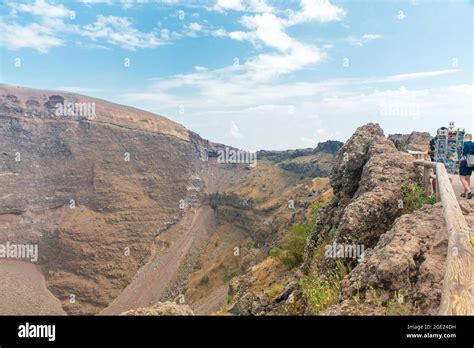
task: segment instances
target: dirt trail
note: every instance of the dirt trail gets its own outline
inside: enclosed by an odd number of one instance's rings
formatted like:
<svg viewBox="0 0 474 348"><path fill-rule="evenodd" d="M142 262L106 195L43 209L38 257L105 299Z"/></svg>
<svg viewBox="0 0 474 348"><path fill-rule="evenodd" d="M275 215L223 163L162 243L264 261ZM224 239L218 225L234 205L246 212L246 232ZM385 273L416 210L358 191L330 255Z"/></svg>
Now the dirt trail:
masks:
<svg viewBox="0 0 474 348"><path fill-rule="evenodd" d="M164 253L155 255L152 260L142 267L133 280L117 298L99 314L108 315L115 315L131 309L151 306L160 301L163 296L169 288L178 278L180 274L181 267L184 263L187 256L192 253L192 249L197 249L207 240L207 236L215 227L215 222L214 211L208 206L203 206L197 207L189 206L186 214L178 223L170 228L167 233L179 236L167 249Z"/></svg>
<svg viewBox="0 0 474 348"><path fill-rule="evenodd" d="M213 290L209 295L202 299L196 302L191 305L196 315L206 315L220 310L225 303L228 296L228 292L229 286L227 284Z"/></svg>
<svg viewBox="0 0 474 348"><path fill-rule="evenodd" d="M0 292L2 299L0 302L0 315L62 315L66 314L62 308L61 303L46 287L45 279L39 267L29 262L0 260Z"/></svg>
<svg viewBox="0 0 474 348"><path fill-rule="evenodd" d="M449 176L451 180L451 184L454 190L456 197L458 200L459 201L467 199L465 198L460 197L460 194L464 192L464 190L459 178L459 176L455 175L449 175Z"/></svg>

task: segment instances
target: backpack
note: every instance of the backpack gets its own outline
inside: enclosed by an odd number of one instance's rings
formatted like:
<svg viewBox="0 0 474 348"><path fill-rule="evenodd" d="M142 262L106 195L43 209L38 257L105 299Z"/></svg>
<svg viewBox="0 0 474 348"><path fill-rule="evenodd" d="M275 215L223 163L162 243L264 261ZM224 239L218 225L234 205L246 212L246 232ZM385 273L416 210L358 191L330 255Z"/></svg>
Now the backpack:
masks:
<svg viewBox="0 0 474 348"><path fill-rule="evenodd" d="M474 154L470 154L466 156L466 167L474 167Z"/></svg>
<svg viewBox="0 0 474 348"><path fill-rule="evenodd" d="M469 154L466 155L466 167L474 167L474 147L473 145L470 149Z"/></svg>

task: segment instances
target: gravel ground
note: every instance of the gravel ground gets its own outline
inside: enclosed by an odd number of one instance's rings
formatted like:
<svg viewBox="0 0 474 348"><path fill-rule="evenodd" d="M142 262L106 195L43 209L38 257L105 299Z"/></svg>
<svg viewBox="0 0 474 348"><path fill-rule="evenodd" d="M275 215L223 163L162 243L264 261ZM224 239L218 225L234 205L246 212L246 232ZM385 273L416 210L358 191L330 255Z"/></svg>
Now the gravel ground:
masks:
<svg viewBox="0 0 474 348"><path fill-rule="evenodd" d="M65 313L62 308L59 300L47 289L44 277L39 268L35 265L31 263L20 261L0 260L0 292L1 296L0 305L0 315L64 315Z"/></svg>

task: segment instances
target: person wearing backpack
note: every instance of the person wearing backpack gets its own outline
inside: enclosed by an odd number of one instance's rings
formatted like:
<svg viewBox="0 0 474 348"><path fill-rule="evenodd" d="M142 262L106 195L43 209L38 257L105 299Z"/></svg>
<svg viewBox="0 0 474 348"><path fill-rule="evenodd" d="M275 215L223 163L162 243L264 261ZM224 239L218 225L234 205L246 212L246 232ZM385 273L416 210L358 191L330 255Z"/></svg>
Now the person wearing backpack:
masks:
<svg viewBox="0 0 474 348"><path fill-rule="evenodd" d="M472 134L465 134L464 139L463 155L460 164L460 172L459 170L460 180L464 189L464 193L461 194L461 197L465 197L470 200L473 196L470 186L470 181L471 175L474 169L474 142L472 142Z"/></svg>

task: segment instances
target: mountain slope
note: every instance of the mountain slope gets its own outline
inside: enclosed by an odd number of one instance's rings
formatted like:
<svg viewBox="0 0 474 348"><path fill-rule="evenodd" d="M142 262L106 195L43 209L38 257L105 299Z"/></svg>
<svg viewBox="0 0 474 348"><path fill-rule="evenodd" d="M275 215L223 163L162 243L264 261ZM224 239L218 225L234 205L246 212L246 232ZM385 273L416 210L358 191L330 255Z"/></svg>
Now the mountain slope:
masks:
<svg viewBox="0 0 474 348"><path fill-rule="evenodd" d="M69 314L118 313L152 305L158 301L174 300L178 295L202 314L217 310L226 302L226 289L231 278L241 274L264 257L272 246L286 234L293 223L303 218L303 213L325 183L312 177L317 173L325 173L332 165L335 154L332 145L314 152L294 155L281 161L272 159L258 161L257 168L244 163L218 163L218 152L235 148L213 143L163 117L139 110L76 94L0 85L0 242L37 244L39 251L38 265L46 280L46 286L61 302L63 309ZM93 113L58 113L58 105L63 105L67 111L69 104L92 107ZM295 208L288 209L288 200L295 200ZM299 164L291 165L300 160L304 162L302 175Z"/></svg>

